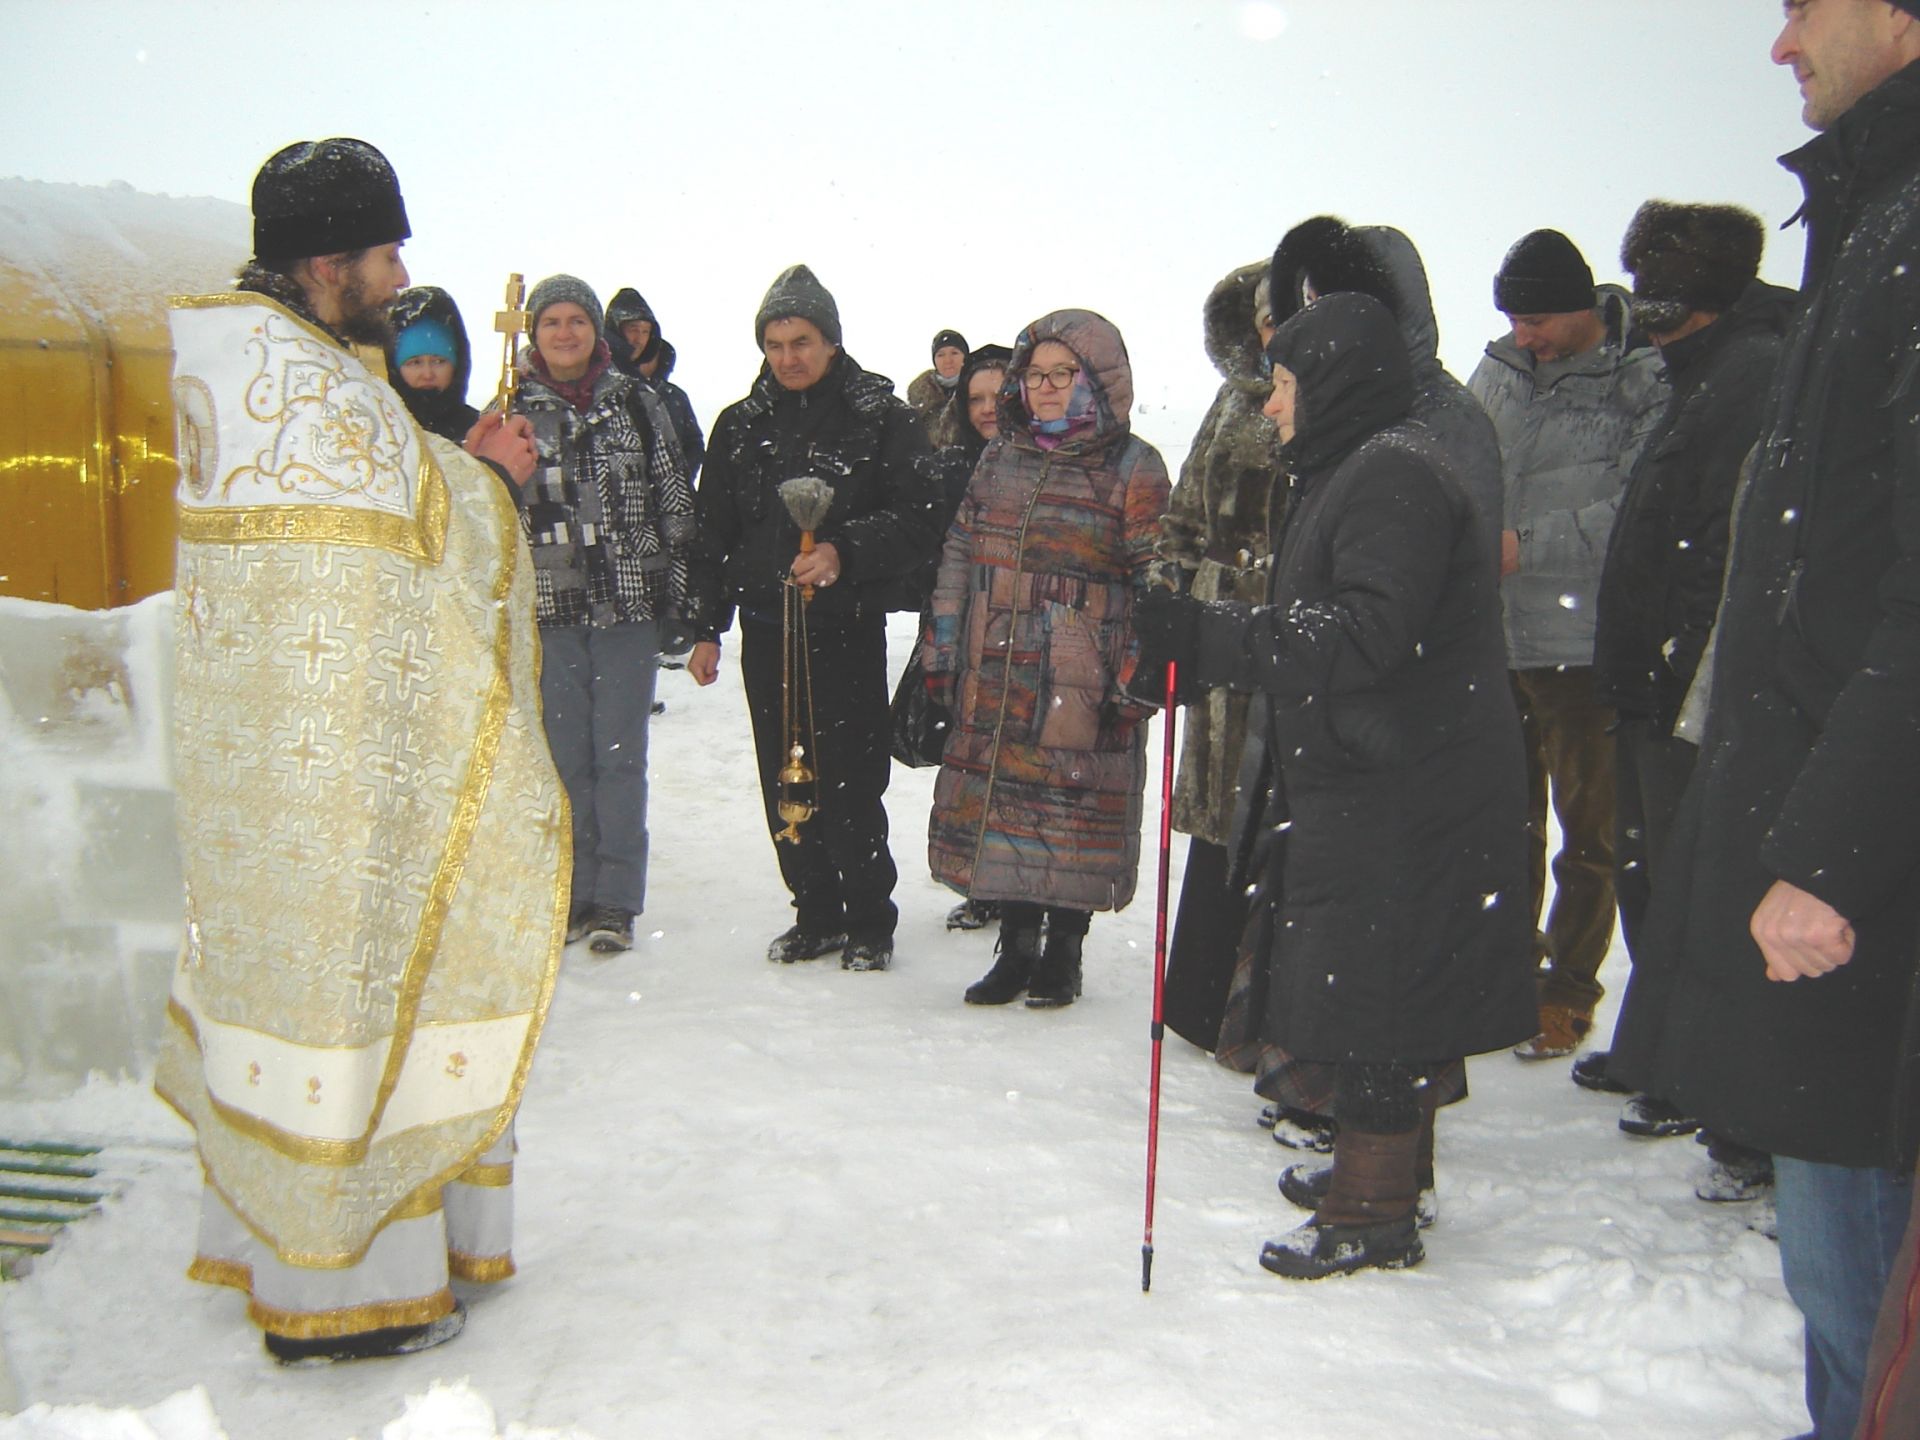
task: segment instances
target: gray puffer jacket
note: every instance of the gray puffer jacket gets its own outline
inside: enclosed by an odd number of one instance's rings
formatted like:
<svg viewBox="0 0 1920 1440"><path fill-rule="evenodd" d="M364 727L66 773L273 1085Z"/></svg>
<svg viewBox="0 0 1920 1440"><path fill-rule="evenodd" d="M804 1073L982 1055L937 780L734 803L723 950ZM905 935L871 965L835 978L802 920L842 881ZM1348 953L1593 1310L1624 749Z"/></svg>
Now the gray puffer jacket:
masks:
<svg viewBox="0 0 1920 1440"><path fill-rule="evenodd" d="M1506 334L1490 342L1468 385L1495 425L1502 453L1504 484L1503 528L1519 532L1519 570L1501 584L1509 667L1591 666L1598 585L1619 501L1637 456L1664 409L1668 394L1657 349L1643 342L1629 346L1627 294L1617 286L1600 286L1600 307L1609 332L1603 345L1576 357L1538 364Z"/></svg>

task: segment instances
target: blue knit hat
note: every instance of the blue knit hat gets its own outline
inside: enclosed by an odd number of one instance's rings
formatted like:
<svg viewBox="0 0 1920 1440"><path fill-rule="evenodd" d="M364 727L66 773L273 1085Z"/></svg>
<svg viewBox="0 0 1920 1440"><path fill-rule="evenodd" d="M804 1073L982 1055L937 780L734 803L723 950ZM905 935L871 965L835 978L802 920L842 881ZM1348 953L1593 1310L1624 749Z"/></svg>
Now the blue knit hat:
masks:
<svg viewBox="0 0 1920 1440"><path fill-rule="evenodd" d="M443 357L452 363L458 359L457 346L449 328L432 318L422 318L409 325L399 333L394 348L394 362L397 366L423 355Z"/></svg>

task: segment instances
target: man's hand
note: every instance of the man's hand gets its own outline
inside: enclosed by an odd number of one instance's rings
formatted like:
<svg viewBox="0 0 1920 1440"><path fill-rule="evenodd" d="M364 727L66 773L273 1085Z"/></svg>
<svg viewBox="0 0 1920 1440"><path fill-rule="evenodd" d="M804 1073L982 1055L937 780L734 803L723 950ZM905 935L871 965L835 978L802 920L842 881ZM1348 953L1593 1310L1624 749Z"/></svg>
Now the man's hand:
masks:
<svg viewBox="0 0 1920 1440"><path fill-rule="evenodd" d="M1749 928L1765 959L1768 979L1785 982L1824 975L1850 961L1856 939L1851 924L1827 903L1783 880L1776 880L1754 911Z"/></svg>
<svg viewBox="0 0 1920 1440"><path fill-rule="evenodd" d="M1519 572L1520 565L1519 537L1516 530L1508 529L1501 531L1500 578L1504 579Z"/></svg>
<svg viewBox="0 0 1920 1440"><path fill-rule="evenodd" d="M477 458L494 462L507 471L517 485L525 486L531 478L538 461L531 423L525 416L515 415L504 419L494 410L482 414L463 441L463 449Z"/></svg>
<svg viewBox="0 0 1920 1440"><path fill-rule="evenodd" d="M811 551L797 555L790 567L790 573L795 583L819 588L832 585L840 577L841 563L837 548L830 542L821 542Z"/></svg>
<svg viewBox="0 0 1920 1440"><path fill-rule="evenodd" d="M701 686L709 685L717 678L719 666L720 648L718 641L698 641L693 646L686 664L686 672Z"/></svg>

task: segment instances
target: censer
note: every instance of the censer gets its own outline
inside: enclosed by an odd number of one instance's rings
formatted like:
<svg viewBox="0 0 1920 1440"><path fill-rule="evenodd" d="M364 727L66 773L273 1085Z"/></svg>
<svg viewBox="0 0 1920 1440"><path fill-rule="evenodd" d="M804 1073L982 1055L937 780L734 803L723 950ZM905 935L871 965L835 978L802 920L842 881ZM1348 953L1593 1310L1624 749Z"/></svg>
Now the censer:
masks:
<svg viewBox="0 0 1920 1440"><path fill-rule="evenodd" d="M779 770L777 813L786 824L774 837L777 842L800 843L799 826L816 814L820 776L807 762L818 753L806 617L814 587L795 585L789 576L783 586L782 747L788 762ZM777 492L799 530L801 554L814 549L814 531L825 517L834 497L834 490L818 477L803 477L781 483ZM794 591L801 591L797 604Z"/></svg>

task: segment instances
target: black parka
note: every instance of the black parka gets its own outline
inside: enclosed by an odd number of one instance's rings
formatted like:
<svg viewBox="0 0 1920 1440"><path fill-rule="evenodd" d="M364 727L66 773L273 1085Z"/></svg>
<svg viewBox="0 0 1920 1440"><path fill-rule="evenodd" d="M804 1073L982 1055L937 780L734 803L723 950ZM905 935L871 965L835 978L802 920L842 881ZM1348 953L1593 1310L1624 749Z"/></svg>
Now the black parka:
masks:
<svg viewBox="0 0 1920 1440"><path fill-rule="evenodd" d="M724 410L715 422L698 494L699 536L692 565L697 637L714 638L729 628L736 608L773 623L781 616L783 579L799 549L801 535L776 491L785 480L815 475L832 486L835 498L815 540L836 545L842 569L838 583L817 590L809 606L808 623L816 627L920 605L912 579L939 550L941 499L920 417L894 395L891 380L865 371L845 352L839 352L820 380L804 391L787 391L764 363L749 396Z"/></svg>
<svg viewBox="0 0 1920 1440"><path fill-rule="evenodd" d="M1263 811L1242 814L1233 850L1253 854L1254 904L1276 907L1264 1039L1303 1059L1435 1061L1497 1049L1527 1038L1537 1027L1526 897L1524 770L1518 721L1506 679L1496 573L1483 523L1425 427L1407 421L1414 390L1406 344L1385 306L1356 292L1325 295L1281 328L1269 352L1299 380L1298 432L1286 451L1296 490L1265 606L1217 603L1200 609L1197 680L1264 694L1268 752L1279 773Z"/></svg>
<svg viewBox="0 0 1920 1440"><path fill-rule="evenodd" d="M603 330L616 368L651 388L662 401L675 432L690 481L698 476L704 459L707 440L685 389L670 380L678 358L676 348L662 336L657 317L644 297L631 287L622 287L607 304ZM630 320L644 320L654 327L648 345L637 353L627 344L620 327ZM644 361L658 360L653 376L646 375L641 367Z"/></svg>
<svg viewBox="0 0 1920 1440"><path fill-rule="evenodd" d="M1649 720L1662 735L1671 731L1697 668L1718 609L1724 578L1730 512L1741 466L1764 421L1769 385L1783 332L1797 297L1794 292L1756 281L1730 310L1705 328L1662 347L1671 398L1632 470L1609 541L1597 601L1594 672L1598 698L1628 716Z"/></svg>
<svg viewBox="0 0 1920 1440"><path fill-rule="evenodd" d="M1802 307L1784 340L1759 450L1739 508L1714 653L1711 708L1696 770L1675 825L1675 880L1654 893L1646 959L1636 964L1615 1051L1625 1079L1669 1098L1722 1134L1769 1152L1832 1165L1911 1167L1920 1138L1920 1029L1914 999L1920 917L1920 380L1920 62L1884 81L1816 139L1783 161L1805 184L1808 243ZM1748 927L1753 911L1777 877L1819 897L1853 924L1851 961L1821 978L1771 983Z"/></svg>
<svg viewBox="0 0 1920 1440"><path fill-rule="evenodd" d="M384 347L389 380L421 427L456 444L461 444L480 414L466 399L472 373L472 357L469 339L457 305L448 291L436 286L420 286L402 292L389 312L394 338ZM408 384L395 360L395 346L399 333L422 318L436 321L451 331L458 353L452 357L454 377L445 391L421 390Z"/></svg>

